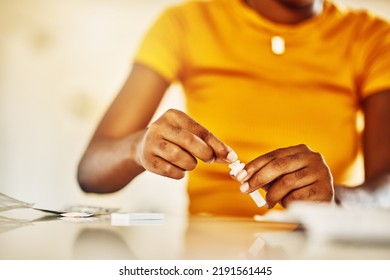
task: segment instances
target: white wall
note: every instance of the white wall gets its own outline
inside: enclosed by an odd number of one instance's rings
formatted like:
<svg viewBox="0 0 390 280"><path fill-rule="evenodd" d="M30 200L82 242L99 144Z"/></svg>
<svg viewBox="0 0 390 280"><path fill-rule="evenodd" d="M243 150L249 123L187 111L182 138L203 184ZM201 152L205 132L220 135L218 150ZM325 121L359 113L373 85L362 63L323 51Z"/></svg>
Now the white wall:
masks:
<svg viewBox="0 0 390 280"><path fill-rule="evenodd" d="M125 79L130 67L130 59L143 33L158 13L165 7L180 0L0 0L0 188L1 192L29 202L35 202L39 207L60 208L65 205L79 203L106 206L119 206L126 210L149 211L182 212L187 203L183 181L175 181L150 174L145 174L133 182L131 186L117 193L108 195L87 195L81 192L76 181L76 169L78 161L99 119ZM359 7L365 6L382 15L390 17L390 0L344 0L343 2ZM182 108L183 100L179 90L172 88L160 111L168 107Z"/></svg>
<svg viewBox="0 0 390 280"><path fill-rule="evenodd" d="M173 211L185 206L185 190L181 187L183 183L151 175L143 175L144 180L136 180L133 187L111 195L86 195L80 191L76 179L76 169L78 161L98 121L125 78L130 68L130 60L146 28L164 7L179 0L66 0L0 0L0 179L0 192L30 202L42 207L58 208L68 204L82 203L87 204L113 206L119 205L124 208L151 211L170 205ZM167 97L167 103L180 108L183 100L177 90L171 92ZM167 204L167 200L176 202Z"/></svg>

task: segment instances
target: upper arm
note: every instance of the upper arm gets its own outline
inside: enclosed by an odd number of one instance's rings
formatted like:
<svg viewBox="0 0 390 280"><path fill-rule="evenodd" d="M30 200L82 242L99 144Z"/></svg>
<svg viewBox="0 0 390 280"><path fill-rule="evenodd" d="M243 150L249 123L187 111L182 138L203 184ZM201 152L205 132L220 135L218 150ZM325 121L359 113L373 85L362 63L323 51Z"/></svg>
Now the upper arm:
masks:
<svg viewBox="0 0 390 280"><path fill-rule="evenodd" d="M365 117L365 124L363 144L364 151L365 173L366 181L377 176L390 171L390 89L368 96L363 102L363 109Z"/></svg>
<svg viewBox="0 0 390 280"><path fill-rule="evenodd" d="M113 138L120 138L140 130L147 126L154 114L169 84L163 77L156 72L146 66L139 64L135 64L130 74L122 88L106 112L97 128L94 137Z"/></svg>

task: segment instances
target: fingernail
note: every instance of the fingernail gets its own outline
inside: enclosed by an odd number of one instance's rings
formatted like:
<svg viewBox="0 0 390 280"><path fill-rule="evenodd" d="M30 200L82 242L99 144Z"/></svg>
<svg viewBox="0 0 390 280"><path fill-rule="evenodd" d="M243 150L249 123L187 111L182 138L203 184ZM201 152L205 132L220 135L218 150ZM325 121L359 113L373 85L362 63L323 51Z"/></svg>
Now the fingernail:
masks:
<svg viewBox="0 0 390 280"><path fill-rule="evenodd" d="M246 170L244 169L242 170L237 174L236 179L240 182L244 182L244 180L248 174Z"/></svg>
<svg viewBox="0 0 390 280"><path fill-rule="evenodd" d="M265 208L270 209L269 205L268 204L267 202L264 206Z"/></svg>
<svg viewBox="0 0 390 280"><path fill-rule="evenodd" d="M210 164L214 162L215 161L215 157L213 157L213 158L205 163Z"/></svg>
<svg viewBox="0 0 390 280"><path fill-rule="evenodd" d="M229 152L227 156L227 160L231 162L232 163L238 160L238 157L236 153L232 150L232 151Z"/></svg>
<svg viewBox="0 0 390 280"><path fill-rule="evenodd" d="M246 182L240 186L240 190L242 193L246 193L249 189L249 185L248 182Z"/></svg>

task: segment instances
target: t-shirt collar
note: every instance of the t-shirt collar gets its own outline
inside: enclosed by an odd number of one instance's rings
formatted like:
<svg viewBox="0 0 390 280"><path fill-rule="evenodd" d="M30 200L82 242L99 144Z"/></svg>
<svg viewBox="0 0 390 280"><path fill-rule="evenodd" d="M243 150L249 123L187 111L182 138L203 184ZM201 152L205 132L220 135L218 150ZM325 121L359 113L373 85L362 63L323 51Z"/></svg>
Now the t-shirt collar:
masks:
<svg viewBox="0 0 390 280"><path fill-rule="evenodd" d="M320 23L324 21L327 16L330 12L332 5L326 0L324 0L324 5L323 9L321 13L309 19L297 24L284 24L276 23L270 20L258 13L247 5L244 0L226 0L230 5L233 12L249 25L254 28L263 30L267 30L271 33L283 34L307 32L312 29L317 27Z"/></svg>

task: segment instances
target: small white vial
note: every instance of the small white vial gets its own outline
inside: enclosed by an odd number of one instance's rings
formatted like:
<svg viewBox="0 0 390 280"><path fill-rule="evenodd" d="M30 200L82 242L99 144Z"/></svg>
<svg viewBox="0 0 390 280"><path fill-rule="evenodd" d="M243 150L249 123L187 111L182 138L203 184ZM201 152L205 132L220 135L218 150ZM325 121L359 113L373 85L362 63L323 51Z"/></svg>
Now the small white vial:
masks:
<svg viewBox="0 0 390 280"><path fill-rule="evenodd" d="M237 176L238 173L243 169L244 169L245 165L246 164L242 163L238 160L234 162L229 165L230 170L231 168L230 175Z"/></svg>
<svg viewBox="0 0 390 280"><path fill-rule="evenodd" d="M283 38L279 36L273 36L271 39L271 49L273 53L277 55L281 55L285 53L285 42Z"/></svg>
<svg viewBox="0 0 390 280"><path fill-rule="evenodd" d="M259 191L255 190L249 194L259 208L265 205L266 203L265 199L262 197ZM246 164L242 163L238 160L229 165L230 170L231 168L230 175L237 176L237 175L240 171L244 169L245 165Z"/></svg>
<svg viewBox="0 0 390 280"><path fill-rule="evenodd" d="M250 193L249 194L254 201L258 207L263 207L266 203L265 199L262 196L258 190L256 190Z"/></svg>

